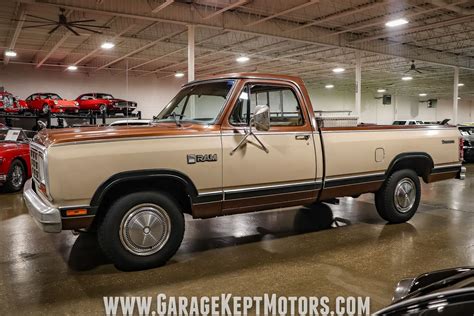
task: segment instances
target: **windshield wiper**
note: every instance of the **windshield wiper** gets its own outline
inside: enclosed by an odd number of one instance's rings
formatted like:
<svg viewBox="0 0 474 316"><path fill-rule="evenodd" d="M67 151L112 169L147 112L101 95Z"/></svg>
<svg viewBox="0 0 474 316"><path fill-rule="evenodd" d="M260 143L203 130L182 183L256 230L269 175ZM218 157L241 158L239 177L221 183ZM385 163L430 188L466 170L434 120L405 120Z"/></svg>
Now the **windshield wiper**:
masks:
<svg viewBox="0 0 474 316"><path fill-rule="evenodd" d="M164 119L171 117L173 117L177 126L180 127L181 127L180 119L181 119L186 115L182 114L178 114L174 112L170 114L168 114L163 116Z"/></svg>

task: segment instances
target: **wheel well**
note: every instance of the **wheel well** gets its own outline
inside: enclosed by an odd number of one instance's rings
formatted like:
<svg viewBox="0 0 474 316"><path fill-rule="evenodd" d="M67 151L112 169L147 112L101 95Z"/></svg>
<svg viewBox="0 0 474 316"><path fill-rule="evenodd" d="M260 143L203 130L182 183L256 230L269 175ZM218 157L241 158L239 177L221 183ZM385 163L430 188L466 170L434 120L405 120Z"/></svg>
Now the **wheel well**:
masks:
<svg viewBox="0 0 474 316"><path fill-rule="evenodd" d="M434 166L431 156L425 153L414 153L412 154L402 154L397 156L392 162L386 174L389 175L396 171L404 169L410 169L415 171L427 184L428 178Z"/></svg>
<svg viewBox="0 0 474 316"><path fill-rule="evenodd" d="M185 184L178 179L170 177L149 177L147 178L139 178L125 179L107 187L105 191L101 193L99 198L94 197L91 206L96 208L96 217L94 221L93 226L97 224L103 217L111 205L119 198L129 194L144 191L157 191L164 192L172 196L177 203L179 203L180 209L185 213L192 214L192 208L191 197Z"/></svg>

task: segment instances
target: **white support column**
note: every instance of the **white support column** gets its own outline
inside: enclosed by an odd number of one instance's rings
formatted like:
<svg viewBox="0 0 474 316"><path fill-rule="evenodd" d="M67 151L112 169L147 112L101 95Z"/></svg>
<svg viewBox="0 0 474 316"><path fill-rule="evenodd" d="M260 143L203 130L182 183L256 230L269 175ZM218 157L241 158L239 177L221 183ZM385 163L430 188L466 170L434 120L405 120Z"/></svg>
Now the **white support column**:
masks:
<svg viewBox="0 0 474 316"><path fill-rule="evenodd" d="M195 26L193 25L188 25L188 82L193 81L195 78Z"/></svg>
<svg viewBox="0 0 474 316"><path fill-rule="evenodd" d="M454 75L453 94L453 124L456 125L458 124L458 89L459 79L459 67L454 67Z"/></svg>
<svg viewBox="0 0 474 316"><path fill-rule="evenodd" d="M355 74L356 78L355 79L356 83L355 100L355 115L358 116L358 122L360 122L361 110L361 61L360 52L356 50L356 65Z"/></svg>

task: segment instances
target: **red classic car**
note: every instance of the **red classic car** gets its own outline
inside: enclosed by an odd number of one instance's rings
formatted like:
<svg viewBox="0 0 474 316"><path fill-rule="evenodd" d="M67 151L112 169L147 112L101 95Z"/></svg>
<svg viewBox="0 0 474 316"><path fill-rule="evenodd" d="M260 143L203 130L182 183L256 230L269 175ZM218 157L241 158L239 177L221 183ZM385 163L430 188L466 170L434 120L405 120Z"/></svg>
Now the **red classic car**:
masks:
<svg viewBox="0 0 474 316"><path fill-rule="evenodd" d="M0 184L9 192L13 192L21 190L25 182L31 175L29 143L33 135L33 132L20 129L16 129L0 128Z"/></svg>
<svg viewBox="0 0 474 316"><path fill-rule="evenodd" d="M35 93L29 96L26 100L29 110L32 111L38 110L45 114L49 112L54 113L79 113L79 106L77 101L71 100L62 99L58 94L52 93L46 93L42 92L40 93Z"/></svg>
<svg viewBox="0 0 474 316"><path fill-rule="evenodd" d="M17 97L14 96L10 93L6 91L0 91L0 111L8 113L22 113L27 110L28 110L28 106L26 102L27 101L22 100Z"/></svg>
<svg viewBox="0 0 474 316"><path fill-rule="evenodd" d="M81 111L89 111L89 110L101 112L105 112L111 114L119 113L123 113L124 115L132 113L136 109L137 105L137 102L127 101L122 99L118 99L114 97L110 94L104 93L86 93L77 97L76 100L79 104Z"/></svg>

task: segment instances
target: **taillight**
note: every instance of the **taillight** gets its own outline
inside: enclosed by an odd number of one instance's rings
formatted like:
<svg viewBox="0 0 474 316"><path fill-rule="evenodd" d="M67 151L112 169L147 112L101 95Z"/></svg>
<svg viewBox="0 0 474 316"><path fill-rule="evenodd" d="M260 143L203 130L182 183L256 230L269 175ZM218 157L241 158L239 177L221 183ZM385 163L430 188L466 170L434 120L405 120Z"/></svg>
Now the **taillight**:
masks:
<svg viewBox="0 0 474 316"><path fill-rule="evenodd" d="M459 157L460 161L463 161L464 159L464 138L462 137L460 137L459 142Z"/></svg>

